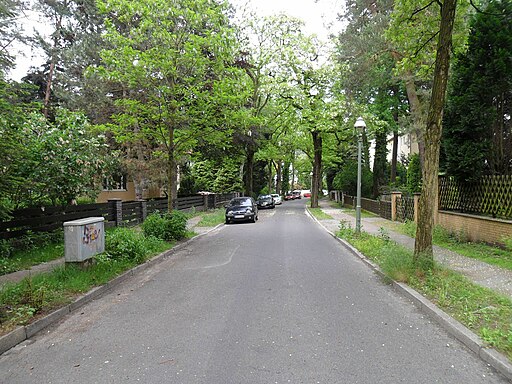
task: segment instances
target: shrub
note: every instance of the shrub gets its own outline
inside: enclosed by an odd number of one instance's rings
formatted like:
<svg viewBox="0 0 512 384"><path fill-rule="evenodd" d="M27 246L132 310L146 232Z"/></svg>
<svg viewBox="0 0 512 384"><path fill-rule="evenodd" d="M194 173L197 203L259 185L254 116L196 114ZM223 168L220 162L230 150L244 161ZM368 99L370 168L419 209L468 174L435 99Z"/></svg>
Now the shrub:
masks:
<svg viewBox="0 0 512 384"><path fill-rule="evenodd" d="M142 228L143 232L146 236L153 236L159 239L164 239L165 233L165 227L164 218L157 212L151 214L146 218L142 224Z"/></svg>
<svg viewBox="0 0 512 384"><path fill-rule="evenodd" d="M154 213L148 216L142 225L143 232L147 236L153 236L159 239L167 241L179 240L185 237L186 233L187 216L183 213L178 211L174 211L171 213L166 213L162 215L159 213Z"/></svg>
<svg viewBox="0 0 512 384"><path fill-rule="evenodd" d="M147 252L145 247L146 243L144 235L136 232L127 228L118 227L106 233L105 244L105 251L110 255L112 259L128 259L139 263L143 261Z"/></svg>
<svg viewBox="0 0 512 384"><path fill-rule="evenodd" d="M5 259L10 257L13 251L13 249L10 243L6 240L2 239L1 241L0 239L0 259Z"/></svg>
<svg viewBox="0 0 512 384"><path fill-rule="evenodd" d="M166 221L166 231L172 239L179 240L184 238L186 234L187 219L186 215L182 212L178 211L173 211L172 215L167 213L163 216ZM169 240L168 238L163 240Z"/></svg>

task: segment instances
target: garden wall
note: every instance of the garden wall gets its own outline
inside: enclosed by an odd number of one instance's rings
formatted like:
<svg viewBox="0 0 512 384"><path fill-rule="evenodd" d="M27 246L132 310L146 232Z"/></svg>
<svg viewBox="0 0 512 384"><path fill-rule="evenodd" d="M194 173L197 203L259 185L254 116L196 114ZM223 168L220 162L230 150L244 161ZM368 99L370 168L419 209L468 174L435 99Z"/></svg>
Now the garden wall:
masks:
<svg viewBox="0 0 512 384"><path fill-rule="evenodd" d="M469 241L476 242L482 242L496 244L503 244L503 238L507 237L512 239L512 221L491 218L456 212L444 211L438 211L438 224L452 233L459 233L465 236Z"/></svg>

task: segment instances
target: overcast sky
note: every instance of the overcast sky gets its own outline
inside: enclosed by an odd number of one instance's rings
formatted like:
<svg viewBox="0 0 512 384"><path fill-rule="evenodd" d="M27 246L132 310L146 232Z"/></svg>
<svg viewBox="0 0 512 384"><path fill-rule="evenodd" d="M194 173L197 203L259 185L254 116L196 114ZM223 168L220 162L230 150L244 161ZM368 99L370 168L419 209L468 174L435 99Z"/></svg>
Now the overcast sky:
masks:
<svg viewBox="0 0 512 384"><path fill-rule="evenodd" d="M342 9L344 0L238 0L229 0L233 5L246 4L258 14L264 16L274 15L280 13L284 13L302 19L305 23L305 32L311 34L316 34L321 40L327 40L329 32L328 25L331 31L339 31L341 27L340 22L336 20L336 16ZM16 67L11 73L11 78L19 81L27 72L31 65L38 67L43 61L37 52L31 52L30 48L24 48L25 56L17 53L18 58ZM25 22L25 29L28 34L38 24L37 15L28 13Z"/></svg>
<svg viewBox="0 0 512 384"><path fill-rule="evenodd" d="M338 31L342 28L340 22L336 20L337 14L342 11L344 2L343 0L228 0L233 4L247 4L251 9L255 10L258 14L266 16L280 13L284 13L294 17L302 19L305 23L307 33L311 34L315 34L320 38L326 40L329 33L329 28L333 31Z"/></svg>

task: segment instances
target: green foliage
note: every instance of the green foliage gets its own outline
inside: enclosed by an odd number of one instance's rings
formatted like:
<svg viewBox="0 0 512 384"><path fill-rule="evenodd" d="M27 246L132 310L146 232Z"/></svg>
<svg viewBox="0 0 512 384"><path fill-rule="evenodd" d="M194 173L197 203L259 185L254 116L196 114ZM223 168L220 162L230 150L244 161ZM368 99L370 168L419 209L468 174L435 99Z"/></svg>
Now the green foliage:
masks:
<svg viewBox="0 0 512 384"><path fill-rule="evenodd" d="M453 71L443 125L443 153L446 160L444 167L447 174L455 176L458 180L465 181L479 180L483 173L500 174L510 174L512 158L512 124L510 117L512 110L512 75L510 59L512 55L512 24L508 15L512 14L512 4L508 1L490 1L484 12L476 12L471 21L471 31L466 52L457 56Z"/></svg>
<svg viewBox="0 0 512 384"><path fill-rule="evenodd" d="M118 142L143 153L146 158L160 157L166 159L168 193L174 197L177 190L174 178L177 163L190 154L190 150L200 142L225 142L231 123L227 118L230 114L229 107L237 103L241 88L236 80L240 72L236 67L227 67L226 63L233 63L237 45L226 15L227 3L210 0L147 1L122 0L118 1L98 1L98 8L106 18L106 34L107 48L101 52L102 65L89 68L91 72L107 81L120 85L126 92L116 96L117 113L112 115L114 123L108 126ZM144 179L145 175L139 173L140 178Z"/></svg>
<svg viewBox="0 0 512 384"><path fill-rule="evenodd" d="M186 234L187 216L179 211L175 210L171 213L161 214L157 212L153 213L146 218L142 225L142 230L146 236L151 236L167 241L180 240L184 238Z"/></svg>
<svg viewBox="0 0 512 384"><path fill-rule="evenodd" d="M407 170L407 190L411 193L421 192L422 180L422 175L420 161L418 153L411 156Z"/></svg>
<svg viewBox="0 0 512 384"><path fill-rule="evenodd" d="M225 158L220 161L206 160L195 162L191 172L195 185L194 189L198 191L208 191L218 193L222 193L237 192L243 190L242 181L240 178L240 162L233 158Z"/></svg>
<svg viewBox="0 0 512 384"><path fill-rule="evenodd" d="M43 116L35 112L20 120L17 126L11 125L8 131L0 130L0 136L4 138L12 134L14 138L7 142L13 144L7 148L5 163L10 163L4 168L0 167L0 174L5 172L5 179L1 176L0 187L2 197L11 208L48 204L65 204L80 196L96 196L100 188L103 175L109 172L114 162L114 152L107 150L104 137L93 135L89 123L83 114L59 109L54 123L46 121ZM15 144L18 139L23 145ZM0 164L3 162L0 154Z"/></svg>
<svg viewBox="0 0 512 384"><path fill-rule="evenodd" d="M13 54L16 49L13 45L13 42L18 41L22 41L23 39L20 32L22 29L20 23L20 15L23 4L20 0L2 0L0 7L0 78L4 77L6 71L14 66L15 62L15 58Z"/></svg>
<svg viewBox="0 0 512 384"><path fill-rule="evenodd" d="M336 189L353 196L356 196L357 192L357 161L349 161L335 177L333 181L333 187ZM372 197L373 177L372 172L365 167L362 167L362 175L361 192L363 197Z"/></svg>
<svg viewBox="0 0 512 384"><path fill-rule="evenodd" d="M139 263L143 261L146 254L146 237L142 234L136 232L128 228L118 227L114 229L106 232L105 241L105 252L113 259L127 259Z"/></svg>
<svg viewBox="0 0 512 384"><path fill-rule="evenodd" d="M225 222L225 209L217 209L215 210L206 212L201 214L201 220L198 224L197 226L200 227L214 227Z"/></svg>

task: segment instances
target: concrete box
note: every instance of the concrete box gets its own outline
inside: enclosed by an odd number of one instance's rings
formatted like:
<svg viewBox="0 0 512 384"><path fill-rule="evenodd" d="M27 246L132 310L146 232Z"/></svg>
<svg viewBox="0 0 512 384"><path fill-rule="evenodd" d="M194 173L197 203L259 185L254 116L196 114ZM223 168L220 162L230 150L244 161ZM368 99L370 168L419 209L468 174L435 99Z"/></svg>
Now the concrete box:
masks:
<svg viewBox="0 0 512 384"><path fill-rule="evenodd" d="M104 217L91 217L83 219L66 222L63 224L64 228L65 256L65 262L83 262L89 259L96 254L104 252L105 248Z"/></svg>

